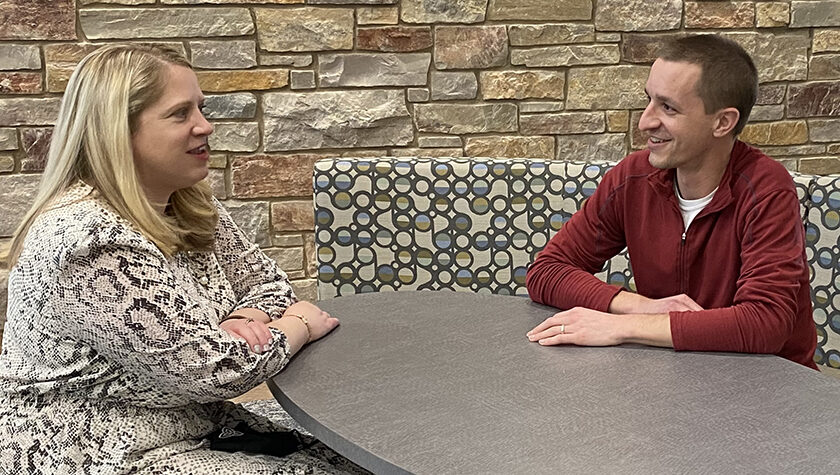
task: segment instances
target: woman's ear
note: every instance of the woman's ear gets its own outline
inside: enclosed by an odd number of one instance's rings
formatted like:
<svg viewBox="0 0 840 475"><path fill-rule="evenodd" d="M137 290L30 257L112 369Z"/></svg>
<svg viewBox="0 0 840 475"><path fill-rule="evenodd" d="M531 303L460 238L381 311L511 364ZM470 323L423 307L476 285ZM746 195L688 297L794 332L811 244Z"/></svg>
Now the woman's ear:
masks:
<svg viewBox="0 0 840 475"><path fill-rule="evenodd" d="M717 111L716 115L713 132L714 137L719 138L730 134L737 124L740 117L740 112L734 106Z"/></svg>

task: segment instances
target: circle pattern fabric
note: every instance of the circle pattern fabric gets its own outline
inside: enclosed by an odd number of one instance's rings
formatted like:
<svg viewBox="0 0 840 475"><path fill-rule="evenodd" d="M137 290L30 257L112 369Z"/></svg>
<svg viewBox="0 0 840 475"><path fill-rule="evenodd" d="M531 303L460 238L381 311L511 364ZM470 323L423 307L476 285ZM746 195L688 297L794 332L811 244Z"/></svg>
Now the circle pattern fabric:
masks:
<svg viewBox="0 0 840 475"><path fill-rule="evenodd" d="M525 278L528 266L551 238L594 191L601 177L612 165L606 162L592 163L510 159L382 158L321 160L315 164L315 217L320 299L356 293L396 290L437 290L444 289L512 295L526 295ZM634 288L626 253L609 262L599 277L609 282Z"/></svg>
<svg viewBox="0 0 840 475"><path fill-rule="evenodd" d="M817 347L814 360L819 364L834 368L840 368L840 177L830 176L810 178L803 176L797 180L797 190L800 194L805 181L809 180L806 194L810 197L806 211L805 227L806 255L810 269L810 280L812 300L817 336Z"/></svg>

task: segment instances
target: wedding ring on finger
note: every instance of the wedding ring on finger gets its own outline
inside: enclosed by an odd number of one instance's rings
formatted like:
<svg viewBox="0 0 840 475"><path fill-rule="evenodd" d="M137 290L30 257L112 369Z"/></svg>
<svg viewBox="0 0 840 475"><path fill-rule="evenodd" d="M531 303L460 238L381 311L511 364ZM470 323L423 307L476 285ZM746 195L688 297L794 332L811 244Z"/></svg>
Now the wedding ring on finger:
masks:
<svg viewBox="0 0 840 475"><path fill-rule="evenodd" d="M561 334L565 334L565 324L560 324L559 327L559 333Z"/></svg>

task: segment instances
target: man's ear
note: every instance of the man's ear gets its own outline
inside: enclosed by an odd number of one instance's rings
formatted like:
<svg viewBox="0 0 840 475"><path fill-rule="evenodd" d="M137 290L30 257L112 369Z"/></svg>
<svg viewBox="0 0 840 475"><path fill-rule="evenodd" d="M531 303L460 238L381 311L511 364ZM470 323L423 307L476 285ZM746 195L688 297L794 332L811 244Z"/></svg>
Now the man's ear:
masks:
<svg viewBox="0 0 840 475"><path fill-rule="evenodd" d="M740 113L734 106L717 111L715 114L715 120L713 132L714 137L719 138L730 134L737 124L740 117Z"/></svg>

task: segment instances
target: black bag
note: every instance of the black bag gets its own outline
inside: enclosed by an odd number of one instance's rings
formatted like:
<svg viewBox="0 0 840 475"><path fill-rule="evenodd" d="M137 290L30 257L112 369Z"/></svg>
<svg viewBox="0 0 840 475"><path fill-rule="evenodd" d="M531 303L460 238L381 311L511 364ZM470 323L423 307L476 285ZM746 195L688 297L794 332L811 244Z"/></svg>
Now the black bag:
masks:
<svg viewBox="0 0 840 475"><path fill-rule="evenodd" d="M210 449L228 452L244 452L269 455L282 457L314 444L318 440L302 435L297 430L272 432L258 432L252 429L244 422L240 422L235 428L224 427L218 431L211 433L207 437L210 441Z"/></svg>

